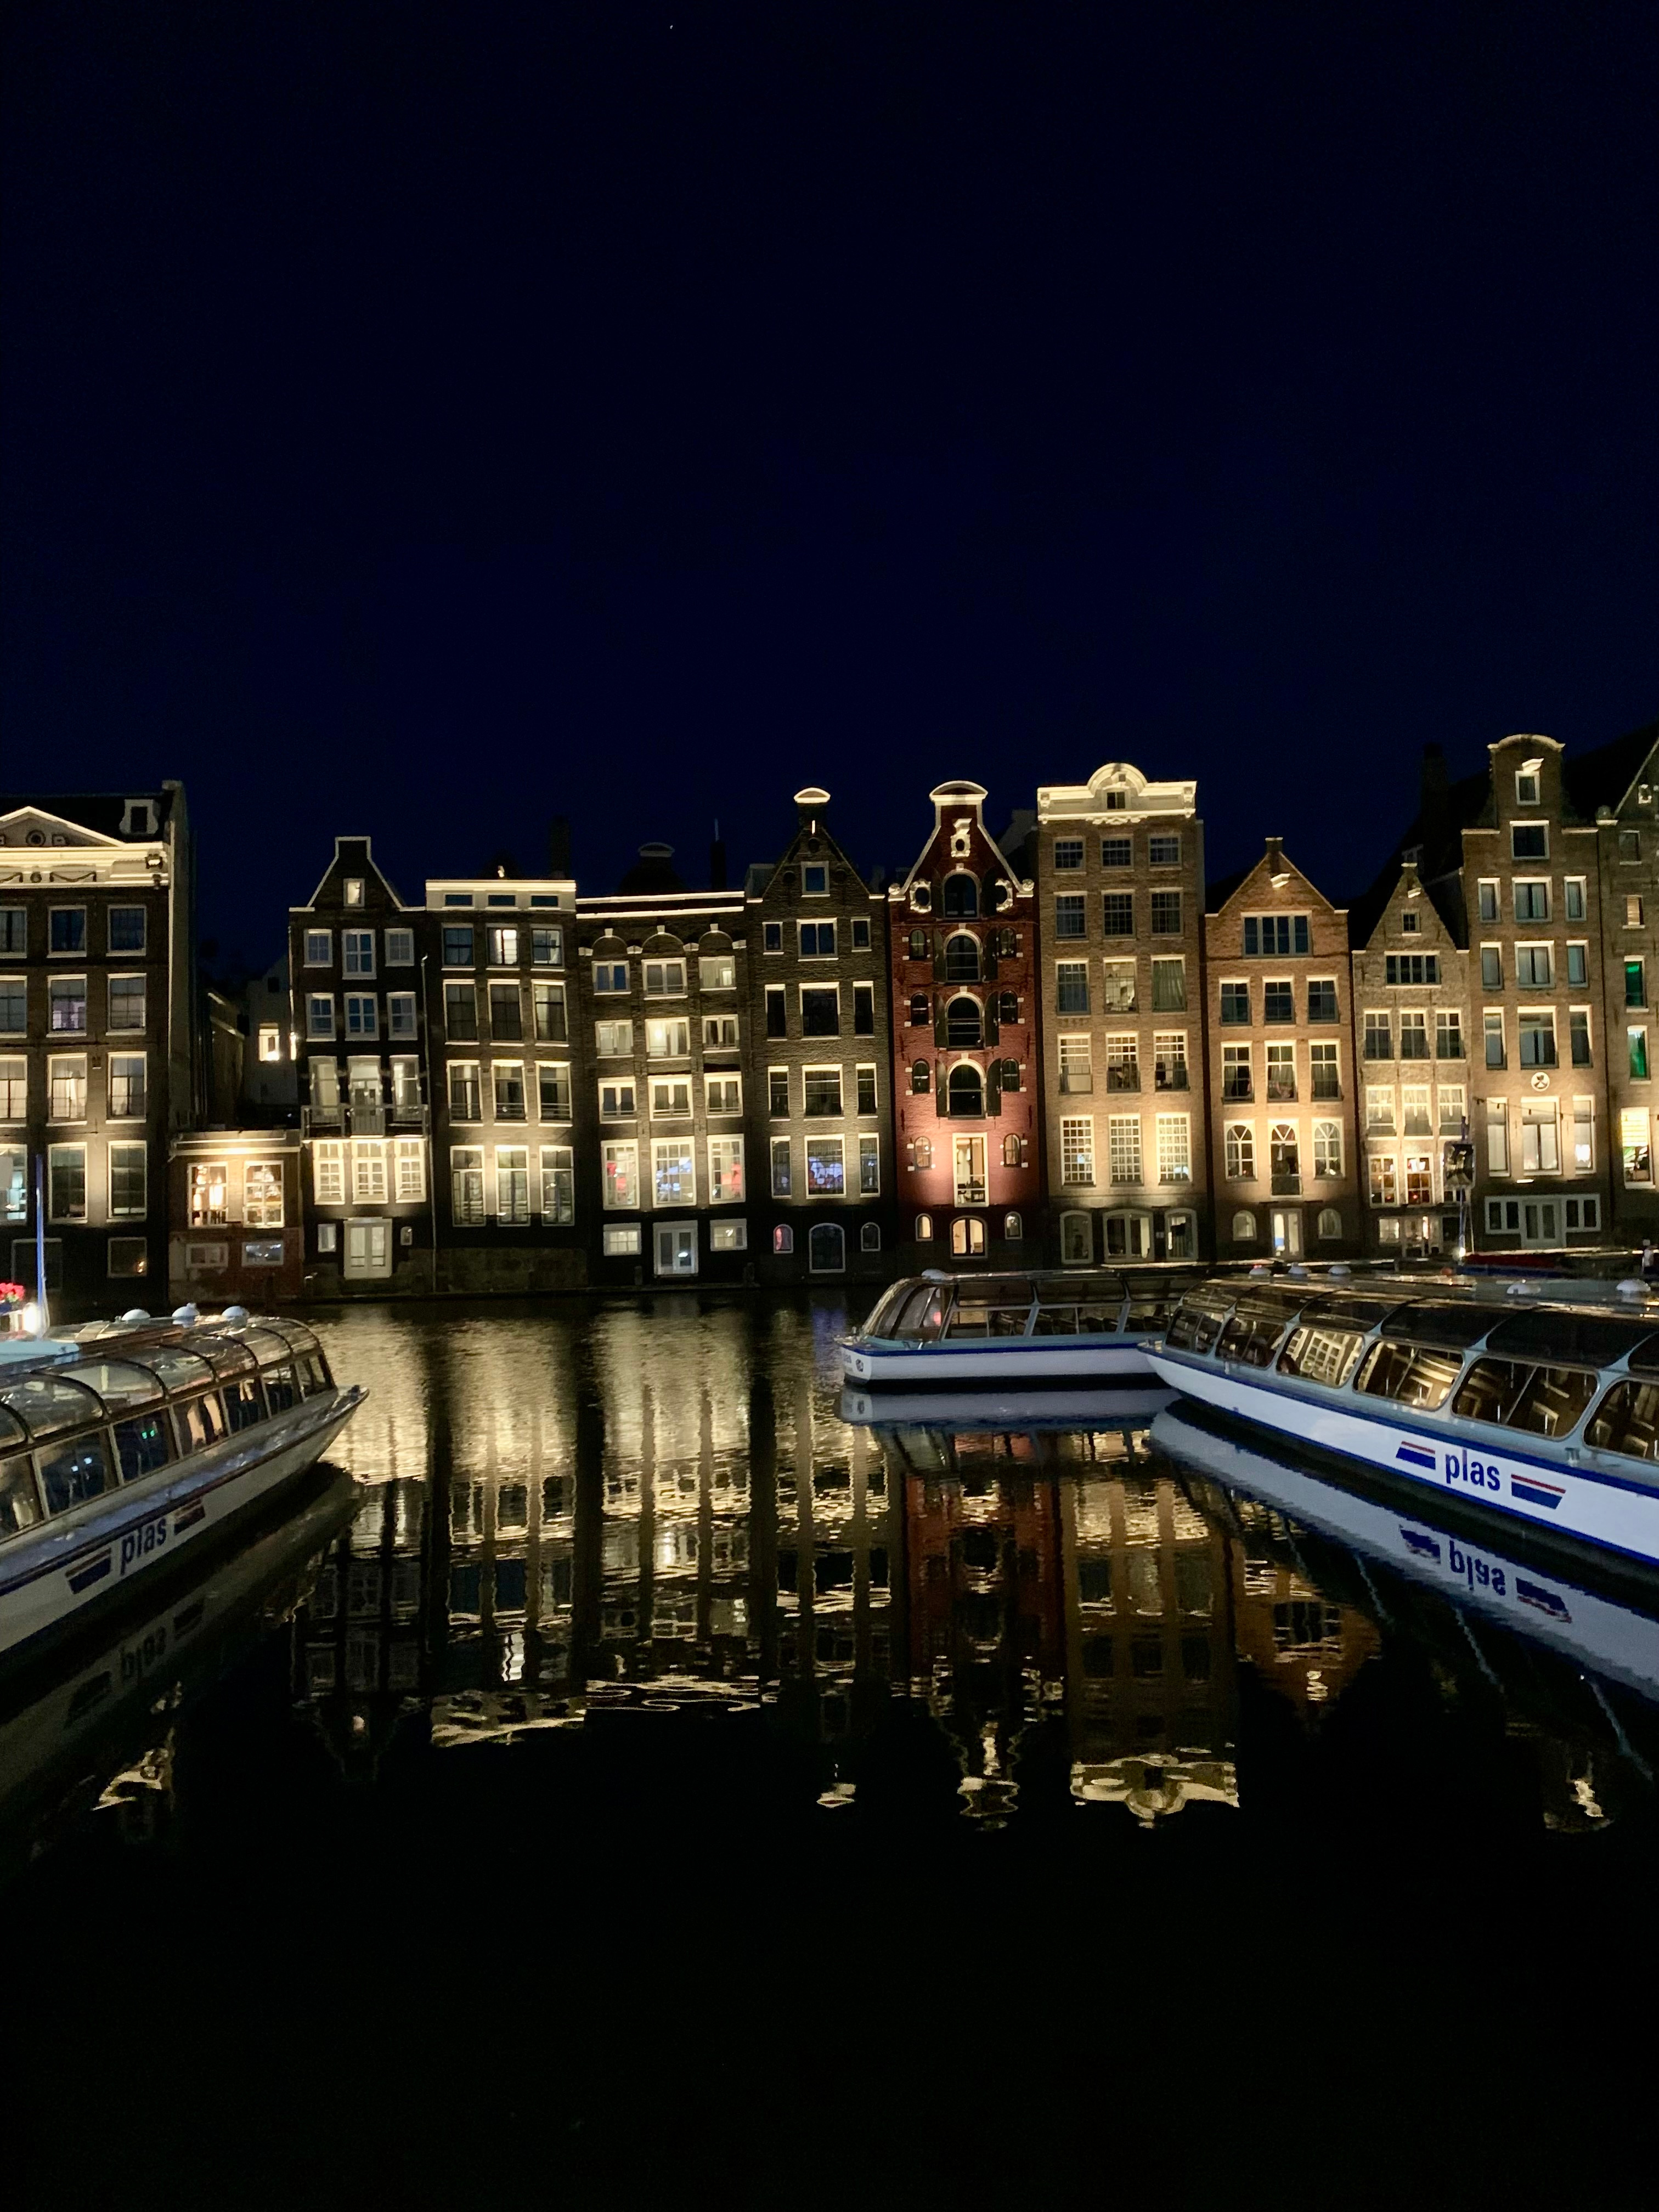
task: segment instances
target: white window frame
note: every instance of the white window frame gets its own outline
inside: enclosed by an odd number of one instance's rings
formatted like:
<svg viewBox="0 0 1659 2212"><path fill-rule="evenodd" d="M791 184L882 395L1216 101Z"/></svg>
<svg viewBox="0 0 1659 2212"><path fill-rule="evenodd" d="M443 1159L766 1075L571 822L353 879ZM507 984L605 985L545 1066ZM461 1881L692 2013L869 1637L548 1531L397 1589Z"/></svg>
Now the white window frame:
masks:
<svg viewBox="0 0 1659 2212"><path fill-rule="evenodd" d="M738 1133L712 1135L706 1139L707 1184L709 1206L743 1204L747 1198L744 1138Z"/></svg>

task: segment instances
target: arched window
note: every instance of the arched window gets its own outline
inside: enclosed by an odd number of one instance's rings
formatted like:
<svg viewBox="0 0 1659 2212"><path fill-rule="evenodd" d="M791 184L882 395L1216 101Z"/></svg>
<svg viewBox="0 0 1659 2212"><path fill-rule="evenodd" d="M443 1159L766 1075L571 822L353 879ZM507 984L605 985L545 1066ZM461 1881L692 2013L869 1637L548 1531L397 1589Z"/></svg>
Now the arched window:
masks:
<svg viewBox="0 0 1659 2212"><path fill-rule="evenodd" d="M1021 1215L1016 1212L1011 1212L1006 1214L1003 1227L1004 1239L1008 1242L1023 1241L1023 1223Z"/></svg>
<svg viewBox="0 0 1659 2212"><path fill-rule="evenodd" d="M1018 1092L1021 1087L1021 1073L1019 1061L1006 1058L1000 1063L999 1085L1003 1093Z"/></svg>
<svg viewBox="0 0 1659 2212"><path fill-rule="evenodd" d="M955 918L976 917L979 911L978 884L972 876L964 872L954 872L945 879L942 895L942 910L946 916Z"/></svg>
<svg viewBox="0 0 1659 2212"><path fill-rule="evenodd" d="M945 954L945 972L946 980L953 981L977 981L980 976L980 950L976 940L966 933L957 932L947 939Z"/></svg>
<svg viewBox="0 0 1659 2212"><path fill-rule="evenodd" d="M914 1026L927 1026L931 1020L931 1003L927 993L912 994L909 1002L909 1024Z"/></svg>
<svg viewBox="0 0 1659 2212"><path fill-rule="evenodd" d="M860 1231L860 1250L866 1252L880 1251L881 1247L881 1231L878 1223L870 1221L862 1224Z"/></svg>
<svg viewBox="0 0 1659 2212"><path fill-rule="evenodd" d="M975 1000L965 996L960 996L950 1000L946 1012L946 1042L951 1048L970 1048L977 1047L983 1042L981 1011Z"/></svg>
<svg viewBox="0 0 1659 2212"><path fill-rule="evenodd" d="M1235 1212L1231 1224L1231 1234L1233 1242L1243 1243L1255 1243L1257 1237L1257 1227L1255 1214L1247 1209Z"/></svg>
<svg viewBox="0 0 1659 2212"><path fill-rule="evenodd" d="M951 1225L951 1250L955 1256L981 1256L985 1252L985 1224L977 1216L958 1216L953 1219Z"/></svg>
<svg viewBox="0 0 1659 2212"><path fill-rule="evenodd" d="M964 1063L951 1068L948 1080L948 1108L951 1116L976 1117L984 1115L983 1086L979 1070L970 1063Z"/></svg>
<svg viewBox="0 0 1659 2212"><path fill-rule="evenodd" d="M1018 1168L1021 1164L1021 1139L1017 1133L1010 1133L1005 1135L1002 1144L1002 1163L1006 1167Z"/></svg>
<svg viewBox="0 0 1659 2212"><path fill-rule="evenodd" d="M779 1224L775 1227L773 1234L773 1249L775 1255L788 1255L793 1254L794 1243L793 1227L787 1224Z"/></svg>
<svg viewBox="0 0 1659 2212"><path fill-rule="evenodd" d="M1068 1212L1061 1215L1060 1228L1061 1258L1063 1263L1070 1265L1086 1265L1091 1262L1094 1255L1091 1218L1085 1212Z"/></svg>
<svg viewBox="0 0 1659 2212"><path fill-rule="evenodd" d="M927 1137L919 1137L915 1140L912 1147L915 1164L919 1170L930 1170L933 1164L933 1145Z"/></svg>
<svg viewBox="0 0 1659 2212"><path fill-rule="evenodd" d="M910 1081L911 1091L915 1094L925 1094L930 1090L931 1076L929 1064L926 1060L919 1059L912 1064Z"/></svg>
<svg viewBox="0 0 1659 2212"><path fill-rule="evenodd" d="M831 1273L843 1272L845 1265L845 1240L843 1230L839 1224L821 1221L812 1224L809 1235L809 1271L813 1273Z"/></svg>
<svg viewBox="0 0 1659 2212"><path fill-rule="evenodd" d="M1003 1026L1016 1025L1019 1020L1019 1002L1017 994L1006 992L998 995L999 1021Z"/></svg>
<svg viewBox="0 0 1659 2212"><path fill-rule="evenodd" d="M920 1212L915 1219L915 1237L917 1243L932 1241L934 1227L930 1214Z"/></svg>
<svg viewBox="0 0 1659 2212"><path fill-rule="evenodd" d="M1327 1206L1320 1211L1317 1224L1317 1236L1322 1240L1340 1240L1343 1233L1341 1218L1339 1209Z"/></svg>

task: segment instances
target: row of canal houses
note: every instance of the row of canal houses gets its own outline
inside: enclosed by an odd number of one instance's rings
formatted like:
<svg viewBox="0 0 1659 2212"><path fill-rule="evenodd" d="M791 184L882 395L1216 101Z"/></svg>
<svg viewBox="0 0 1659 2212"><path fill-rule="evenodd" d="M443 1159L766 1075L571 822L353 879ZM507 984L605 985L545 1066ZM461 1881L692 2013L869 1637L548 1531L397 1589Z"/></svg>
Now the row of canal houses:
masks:
<svg viewBox="0 0 1659 2212"><path fill-rule="evenodd" d="M59 1277L81 1297L107 1304L109 1278L166 1272L173 1294L219 1298L880 1279L921 1266L1370 1255L1449 1249L1461 1234L1488 1251L1636 1245L1655 1232L1648 996L1659 973L1654 724L1572 762L1548 737L1504 738L1480 775L1449 784L1437 747L1425 753L1419 812L1365 893L1345 906L1275 837L1242 873L1208 881L1196 786L1109 763L1083 785L1045 787L995 835L979 784L941 783L921 852L902 878L861 875L818 787L799 791L783 851L729 886L717 845L705 888L685 885L666 847L647 845L614 893L581 893L559 837L545 874L441 878L405 901L361 836L343 836L309 899L291 912L288 955L249 994L242 1112L202 1109L213 1087L192 1019L183 799L0 801L0 1160L15 1276L27 1279L37 1160Z"/></svg>

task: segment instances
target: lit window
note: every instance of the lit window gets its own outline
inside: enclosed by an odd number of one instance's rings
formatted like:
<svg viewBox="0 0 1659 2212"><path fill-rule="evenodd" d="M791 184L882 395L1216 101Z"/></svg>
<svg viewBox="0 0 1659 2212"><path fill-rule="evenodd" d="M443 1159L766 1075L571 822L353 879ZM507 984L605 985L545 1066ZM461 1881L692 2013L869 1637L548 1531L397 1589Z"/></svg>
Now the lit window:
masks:
<svg viewBox="0 0 1659 2212"><path fill-rule="evenodd" d="M845 1192L844 1142L840 1137L808 1139L805 1147L806 1187L809 1196L842 1196Z"/></svg>

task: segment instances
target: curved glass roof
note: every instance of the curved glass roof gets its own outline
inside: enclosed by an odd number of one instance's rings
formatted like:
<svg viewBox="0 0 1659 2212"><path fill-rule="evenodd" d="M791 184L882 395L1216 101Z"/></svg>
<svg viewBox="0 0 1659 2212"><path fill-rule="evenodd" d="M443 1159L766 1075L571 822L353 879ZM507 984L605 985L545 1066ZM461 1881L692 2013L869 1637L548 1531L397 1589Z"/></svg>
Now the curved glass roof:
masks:
<svg viewBox="0 0 1659 2212"><path fill-rule="evenodd" d="M144 1365L113 1360L87 1360L61 1371L64 1378L81 1383L93 1389L113 1414L163 1401L163 1387L158 1377Z"/></svg>
<svg viewBox="0 0 1659 2212"><path fill-rule="evenodd" d="M46 1439L86 1425L100 1423L104 1418L103 1402L85 1385L55 1374L33 1376L0 1385L0 1405L13 1413L35 1442Z"/></svg>

